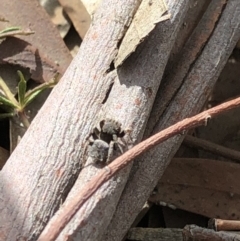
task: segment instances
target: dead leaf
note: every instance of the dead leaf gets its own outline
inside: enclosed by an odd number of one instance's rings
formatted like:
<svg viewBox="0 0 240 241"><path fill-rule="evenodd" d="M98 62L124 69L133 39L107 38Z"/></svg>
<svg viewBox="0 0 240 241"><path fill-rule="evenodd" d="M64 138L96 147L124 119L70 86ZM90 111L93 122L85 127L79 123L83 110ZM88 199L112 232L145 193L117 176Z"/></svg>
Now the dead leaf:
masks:
<svg viewBox="0 0 240 241"><path fill-rule="evenodd" d="M50 20L48 15L44 9L39 5L38 1L26 0L13 0L9 1L5 0L1 0L0 3L0 16L9 21L8 23L4 22L0 22L0 30L8 27L15 26L19 26L23 29L30 29L36 33L28 36L19 36L19 38L31 44L40 54L46 58L48 63L54 63L59 65L60 72L63 73L71 62L72 58L60 35L58 31L54 25Z"/></svg>
<svg viewBox="0 0 240 241"><path fill-rule="evenodd" d="M205 159L192 159L176 158L178 159L173 159L157 186L158 192L150 197L150 201L156 203L163 202L174 205L178 208L191 212L206 216L211 218L236 219L240 219L240 209L239 205L240 197L240 186L239 182L240 164Z"/></svg>
<svg viewBox="0 0 240 241"><path fill-rule="evenodd" d="M67 13L73 24L80 37L83 39L91 23L91 18L85 7L81 1L79 0L59 0L59 1L63 8L66 13Z"/></svg>
<svg viewBox="0 0 240 241"><path fill-rule="evenodd" d="M120 46L118 54L115 61L115 68L122 64L125 59L130 56L131 53L135 51L137 47L144 39L153 30L157 23L164 21L170 18L170 15L162 16L167 11L167 7L164 0L143 0L137 11L129 28L126 33Z"/></svg>
<svg viewBox="0 0 240 241"><path fill-rule="evenodd" d="M48 81L54 77L57 71L61 74L61 70L55 63L51 63L49 59L41 54L36 48L32 46L27 42L18 38L13 37L9 37L0 44L0 64L4 64L8 63L14 65L18 65L24 68L30 69L31 78L38 82L43 82Z"/></svg>

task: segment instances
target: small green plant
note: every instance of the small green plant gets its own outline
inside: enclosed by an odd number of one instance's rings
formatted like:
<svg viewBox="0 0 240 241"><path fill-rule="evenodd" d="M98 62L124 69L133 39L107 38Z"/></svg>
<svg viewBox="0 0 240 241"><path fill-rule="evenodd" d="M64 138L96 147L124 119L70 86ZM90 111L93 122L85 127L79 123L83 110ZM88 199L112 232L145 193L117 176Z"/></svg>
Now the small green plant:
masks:
<svg viewBox="0 0 240 241"><path fill-rule="evenodd" d="M27 35L34 34L34 31L30 30L31 29L27 29L23 30L21 27L15 26L11 27L9 27L4 29L0 31L0 39L3 39L9 36L22 35ZM3 22L9 22L3 18L0 18L0 21Z"/></svg>
<svg viewBox="0 0 240 241"><path fill-rule="evenodd" d="M30 104L44 89L51 88L55 86L57 82L57 75L50 81L42 84L31 90L26 92L27 87L27 83L22 73L19 70L18 73L20 80L17 89L17 93L18 99L16 99L14 95L8 87L2 78L0 76L0 106L6 113L0 113L0 119L10 117L17 115L21 120L23 124L26 128L30 125L27 117L25 113L26 106ZM20 27L15 26L13 27L9 27L4 29L0 31L0 40L10 36L21 35L29 35L35 33L29 29L24 30ZM9 21L3 18L0 18L0 21L5 22Z"/></svg>
<svg viewBox="0 0 240 241"><path fill-rule="evenodd" d="M19 70L18 73L20 80L17 89L17 94L18 98L16 99L14 95L8 87L2 78L0 76L0 107L6 111L6 113L4 113L0 114L0 118L12 117L16 115L20 117L23 124L26 128L29 126L29 122L27 117L25 113L26 106L27 106L45 89L54 87L57 84L58 80L58 75L57 75L50 81L42 84L29 91L26 91L27 87L27 82L24 77L22 73Z"/></svg>

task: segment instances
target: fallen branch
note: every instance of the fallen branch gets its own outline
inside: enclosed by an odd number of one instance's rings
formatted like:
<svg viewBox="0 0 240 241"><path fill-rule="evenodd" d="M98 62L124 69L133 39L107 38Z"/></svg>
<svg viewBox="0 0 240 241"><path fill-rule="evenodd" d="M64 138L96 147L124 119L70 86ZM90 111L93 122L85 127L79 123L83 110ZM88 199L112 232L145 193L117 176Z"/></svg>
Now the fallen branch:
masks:
<svg viewBox="0 0 240 241"><path fill-rule="evenodd" d="M216 231L239 231L240 229L240 221L236 220L231 220L215 219L210 219L208 225L208 227L214 229Z"/></svg>
<svg viewBox="0 0 240 241"><path fill-rule="evenodd" d="M1 192L0 205L0 233L4 240L8 241L21 239L36 240L50 219L65 199L76 180L86 158L85 146L87 145L87 139L95 126L102 120L100 115L104 107L108 111L106 105L113 94L116 104L123 100L127 107L117 108L112 103L111 116L107 116L121 121L122 127L135 125L133 139L140 138L140 133L143 129L142 125L146 122L155 96L147 97L143 90L139 90L139 85L143 87L142 78L120 76L120 80L116 78L116 70L109 72L111 64L115 58L119 40L123 37L124 33L140 3L138 0L118 1L105 0L94 15L94 22L85 37L80 50L73 61L36 116L29 129L4 166L0 174L0 188ZM49 54L60 64L68 59L55 57L50 50ZM130 104L136 99L140 101L141 105L132 105L132 110L129 114ZM161 80L152 83L151 88L157 90ZM112 93L113 89L123 92L121 96ZM105 219L113 216L105 209ZM135 113L147 113L145 119ZM54 44L59 47L57 53L63 49L60 44ZM118 109L118 115L113 116L114 109ZM100 226L98 222L98 231L104 232ZM126 110L128 106L128 120L126 117ZM105 227L107 222L102 217L101 222L105 221ZM25 7L29 5L32 1L28 1ZM89 232L97 234L96 227L94 227L95 232ZM119 84L127 81L127 85ZM137 68L134 72L131 68L131 73L137 72ZM160 65L157 60L155 65ZM41 24L46 25L45 20ZM115 203L119 200L117 196ZM13 4L14 9L17 7Z"/></svg>
<svg viewBox="0 0 240 241"><path fill-rule="evenodd" d="M208 229L196 226L197 225L188 225L184 227L183 232L183 238L185 241L189 241L194 240L198 241L202 240L207 241L240 241L239 235L234 233L228 232L217 232L210 229Z"/></svg>
<svg viewBox="0 0 240 241"><path fill-rule="evenodd" d="M205 111L201 113L190 118L187 118L177 123L154 135L142 142L138 144L134 147L116 159L94 177L82 191L65 206L62 208L61 212L57 212L52 220L48 224L45 229L39 237L38 241L52 241L56 239L62 230L71 219L82 206L96 191L101 185L112 177L118 172L125 167L132 161L137 157L157 145L170 138L187 130L203 125L207 125L207 123L211 118L216 116L229 110L240 106L240 98L236 98L236 99L226 102L220 105Z"/></svg>
<svg viewBox="0 0 240 241"><path fill-rule="evenodd" d="M188 146L198 148L205 151L210 152L214 154L219 155L226 158L232 159L240 163L240 152L236 150L219 145L206 140L205 140L195 137L188 135L187 135L184 140L183 143L187 145Z"/></svg>
<svg viewBox="0 0 240 241"><path fill-rule="evenodd" d="M171 21L166 21L158 24L155 28L130 57L116 70L109 72L107 76L111 75L111 83L115 82L103 101L104 105L100 102L98 112L93 118L95 125L106 118L118 121L121 125L121 130L131 130L129 139L127 134L123 138L127 148L125 149L130 149L133 145L141 141L149 115L150 115L157 90L161 82L162 76L170 54L177 37L177 34L182 25L183 18L188 7L188 1L184 0L172 0ZM67 237L71 237L75 240L101 240L103 236L107 231L115 212L131 170L131 164L107 182L85 203L84 207L72 218L70 223L66 226L59 236L57 240L63 240ZM88 181L102 169L94 165L88 165L88 161L81 171L77 179L63 204L64 206L83 189ZM101 15L106 19L105 14L107 4L112 6L112 0L110 4L107 2ZM101 55L101 52L98 47L95 51ZM108 18L115 22L115 18L110 17ZM89 98L94 105L95 103L92 98ZM110 14L115 11L107 10ZM97 24L96 17L94 14L94 20ZM128 3L122 6L129 6L129 0ZM107 35L105 33L98 36L105 36ZM102 70L101 65L98 70ZM102 81L97 81L100 85ZM98 28L102 29L102 25ZM89 117L87 120L91 121Z"/></svg>
<svg viewBox="0 0 240 241"><path fill-rule="evenodd" d="M214 30L206 43L193 61L185 74L183 83L166 108L158 121L149 126L150 118L145 129L149 129L148 133L154 134L190 116L194 116L201 111L213 89L219 76L225 65L232 51L240 37L240 15L238 14L240 10L240 1L232 0L228 0L226 5L222 10ZM111 221L107 228L102 240L107 241L118 241L122 240L131 226L142 207L151 194L153 190L177 151L185 136L183 135L177 135L142 155L134 163L126 185L119 201L117 208ZM172 60L173 64L169 63L165 70L165 76L169 73L176 70L175 63L179 63L179 59L175 62L176 58L176 53L170 56L169 61ZM161 84L168 84L172 85L173 82L169 82L164 76ZM166 1L170 9L174 1ZM180 79L182 75L177 70L176 74ZM155 115L156 104L151 113ZM215 3L220 1L211 1L211 4ZM182 31L177 35L182 37ZM166 96L161 96L162 102ZM175 15L170 10L171 16ZM186 22L192 22L192 20L186 20ZM199 41L203 37L200 34ZM179 51L179 45L175 46ZM151 136L146 133L145 137ZM199 22L193 19L194 23ZM183 61L187 60L184 57Z"/></svg>

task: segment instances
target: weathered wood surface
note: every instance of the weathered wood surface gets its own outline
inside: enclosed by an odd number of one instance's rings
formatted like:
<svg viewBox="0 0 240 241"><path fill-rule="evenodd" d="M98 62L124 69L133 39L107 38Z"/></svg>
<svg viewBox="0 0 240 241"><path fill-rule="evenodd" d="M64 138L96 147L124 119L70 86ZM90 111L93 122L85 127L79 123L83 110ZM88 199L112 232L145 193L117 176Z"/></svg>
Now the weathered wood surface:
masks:
<svg viewBox="0 0 240 241"><path fill-rule="evenodd" d="M94 22L85 39L77 56L41 110L28 131L0 174L0 189L2 194L0 204L0 232L4 240L15 240L20 237L29 240L35 240L49 219L59 207L75 180L80 170L81 164L85 159L83 150L86 139L95 124L103 118L110 117L120 121L124 129L132 128L131 137L134 142L139 142L143 134L144 128L170 52L188 5L188 1L167 1L172 17L171 22L160 24L134 54L116 71L108 72L117 50L117 45L123 34L124 27L129 21L140 1L117 1L105 0L95 17ZM121 240L125 234L153 188L162 174L181 141L183 137L176 137L161 145L153 151L144 156L136 164L123 194L121 192L127 179L130 168L123 170L121 174L103 186L96 195L88 201L81 212L87 211L84 217L87 222L78 235L83 240ZM168 111L164 114L155 131L170 125L180 119L198 112L204 103L239 36L239 12L240 4L239 0L229 0L221 18L209 41L190 70L174 101L170 103ZM86 180L96 170L92 165L81 173ZM75 228L71 227L66 232L76 232ZM109 88L113 82L113 86L108 96Z"/></svg>
<svg viewBox="0 0 240 241"><path fill-rule="evenodd" d="M188 225L184 227L183 232L183 240L185 241L189 241L193 240L200 241L204 240L205 241L240 241L240 235L236 233L230 232L225 232L223 231L217 232L211 229L210 229L199 227L195 225Z"/></svg>
<svg viewBox="0 0 240 241"><path fill-rule="evenodd" d="M218 77L240 36L240 2L236 0L228 0L226 6L222 7L222 12L214 30L205 46L200 53L196 56L196 60L191 64L187 73L184 77L184 81L179 90L156 126L152 132L152 134L182 119L195 114L200 111L207 99ZM121 240L124 236L137 215L159 180L163 174L170 161L178 148L184 136L184 135L172 138L151 151L145 154L135 162L117 208L105 235L102 240L114 241ZM174 1L167 1L170 6ZM174 69L175 65L170 67Z"/></svg>
<svg viewBox="0 0 240 241"><path fill-rule="evenodd" d="M50 218L62 203L76 178L85 159L84 152L84 147L86 140L93 128L107 96L110 86L114 81L113 72L108 73L117 51L117 45L137 8L140 2L136 0L128 1L121 1L106 0L97 14L95 20L84 41L78 54L59 83L54 89L46 102L38 114L24 137L0 173L0 187L1 193L0 210L0 240L15 240L20 239L35 240ZM129 111L132 107L132 112L137 113L134 117L129 115L126 119L126 113L119 114L119 122L124 118L123 127L134 122L134 130L133 137L139 135L145 122L139 117L139 113L145 113L141 106L146 103L144 108L149 109L148 96L142 95L143 99L139 98L129 106ZM124 82L122 91L132 86L132 97L144 92L138 82L137 88L134 83L122 76ZM150 103L154 101L152 95ZM127 101L121 97L122 102ZM139 102L143 104L138 108Z"/></svg>
<svg viewBox="0 0 240 241"><path fill-rule="evenodd" d="M132 129L131 139L136 143L141 139L159 84L178 29L185 12L183 10L187 8L187 4L181 4L182 0L176 9L172 9L172 14L175 15L171 20L172 24L166 22L160 23L153 32L140 48L137 52L132 54L121 67L117 69L117 74L115 77L115 82L109 96L100 113L101 118L105 116L120 120L124 125L126 129ZM102 186L98 191L84 206L75 216L71 222L60 235L58 240L62 240L66 236L70 235L74 236L74 240L87 238L87 240L100 240L112 218L123 189L127 180L130 169L130 166L122 170L120 174ZM64 206L66 205L69 199L74 197L94 174L95 175L98 168L88 164L82 171ZM85 222L89 224L84 226Z"/></svg>
<svg viewBox="0 0 240 241"><path fill-rule="evenodd" d="M190 241L194 240L199 241L205 240L203 241L239 241L240 239L240 238L239 234L231 232L222 232L224 231L217 232L213 230L196 226L197 225L188 225L183 229L179 229L159 228L131 228L128 233L127 236L128 240L141 241L156 241L154 240L163 241Z"/></svg>

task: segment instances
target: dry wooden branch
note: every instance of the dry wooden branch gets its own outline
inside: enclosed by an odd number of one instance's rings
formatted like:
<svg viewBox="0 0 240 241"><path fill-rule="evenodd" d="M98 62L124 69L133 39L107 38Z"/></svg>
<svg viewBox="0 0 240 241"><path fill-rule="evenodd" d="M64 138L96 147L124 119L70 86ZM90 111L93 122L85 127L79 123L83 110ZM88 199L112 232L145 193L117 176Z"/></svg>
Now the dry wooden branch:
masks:
<svg viewBox="0 0 240 241"><path fill-rule="evenodd" d="M198 138L188 135L185 138L183 143L191 147L199 148L200 149L222 156L226 158L232 159L238 162L240 162L240 152L223 146L213 143L209 141Z"/></svg>
<svg viewBox="0 0 240 241"><path fill-rule="evenodd" d="M76 179L83 163L86 159L84 146L89 135L101 116L98 115L106 100L109 95L110 87L115 88L121 84L114 84L116 71L109 72L111 64L115 57L118 43L122 38L140 2L139 0L121 1L105 0L95 17L93 24L85 37L80 51L71 64L63 77L54 89L18 146L9 159L0 174L0 188L1 192L0 207L0 239L13 241L19 239L35 240L43 229L50 218L62 203ZM141 94L141 87L136 87L135 91L129 87L134 84L131 80L127 80L122 77L120 81L125 81L126 85L122 84L120 91L129 90L131 98ZM144 123L137 115L136 128L133 138L138 137ZM144 112L144 108L149 108L147 100L139 98L140 102L147 104L142 108L132 104L132 108L139 113ZM130 116L128 120L123 114L118 115L120 120L124 120L122 124L131 124L135 119ZM150 103L155 99L153 94ZM121 101L126 101L126 97Z"/></svg>
<svg viewBox="0 0 240 241"><path fill-rule="evenodd" d="M208 41L200 53L196 56L197 58L191 65L187 73L184 77L184 81L174 98L165 111L154 131L155 133L180 120L199 112L206 101L215 83L231 52L240 36L240 15L238 14L240 10L240 2L236 0L229 0L222 13ZM102 240L107 241L118 241L122 239L131 225L147 199L163 174L170 161L177 150L184 136L177 136L165 142L147 153L142 155L137 162L135 162L129 177L128 182L124 190L113 218ZM171 1L168 2L170 9ZM174 65L170 67L174 70Z"/></svg>
<svg viewBox="0 0 240 241"><path fill-rule="evenodd" d="M209 220L208 228L212 228L217 231L239 231L240 229L240 221L236 220L230 220L216 219L213 219Z"/></svg>
<svg viewBox="0 0 240 241"><path fill-rule="evenodd" d="M191 67L194 63L213 32L217 22L219 18L226 3L226 0L217 1L215 0L210 3L210 4L203 16L201 20L194 30L190 37L187 39L187 43L179 51L177 58L174 54L174 59L168 63L168 65L166 68L166 77L163 82L163 84L157 93L157 97L154 103L153 110L151 114L145 134L145 137L149 136L157 122L160 118L162 114L171 101L173 96L175 95L182 84L189 71Z"/></svg>
<svg viewBox="0 0 240 241"><path fill-rule="evenodd" d="M184 0L180 1L174 1L179 4L176 9L172 10L173 18L169 21L158 24L152 34L138 47L137 51L128 58L116 71L117 75L112 72L114 76L114 84L106 101L99 115L100 120L107 117L120 121L122 124L123 129L132 129L131 136L134 144L141 140L152 105L158 88L171 50L174 42L188 3ZM67 236L79 240L100 240L106 230L110 222L128 177L131 168L131 164L125 168L117 175L103 185L74 217L61 233L57 239L60 240ZM92 165L87 165L81 172L75 184L63 205L65 206L86 184L100 169Z"/></svg>
<svg viewBox="0 0 240 241"><path fill-rule="evenodd" d="M240 241L240 238L238 234L236 234L228 232L217 232L210 229L202 228L195 225L187 225L183 230L183 240L185 241L189 241L193 240L200 241L204 240L205 241Z"/></svg>
<svg viewBox="0 0 240 241"><path fill-rule="evenodd" d="M240 107L240 98L238 98L227 102L226 102L216 107L212 108L197 115L193 117L185 119L166 129L145 140L126 152L121 156L116 159L110 164L89 181L85 188L72 199L67 205L62 208L61 212L56 213L56 217L51 220L47 226L45 231L39 237L38 241L54 241L66 225L76 213L83 205L97 190L101 185L112 177L118 172L125 167L132 161L139 156L155 146L172 137L177 134L181 134L185 131L198 126L206 125L208 121L212 118L233 108Z"/></svg>

